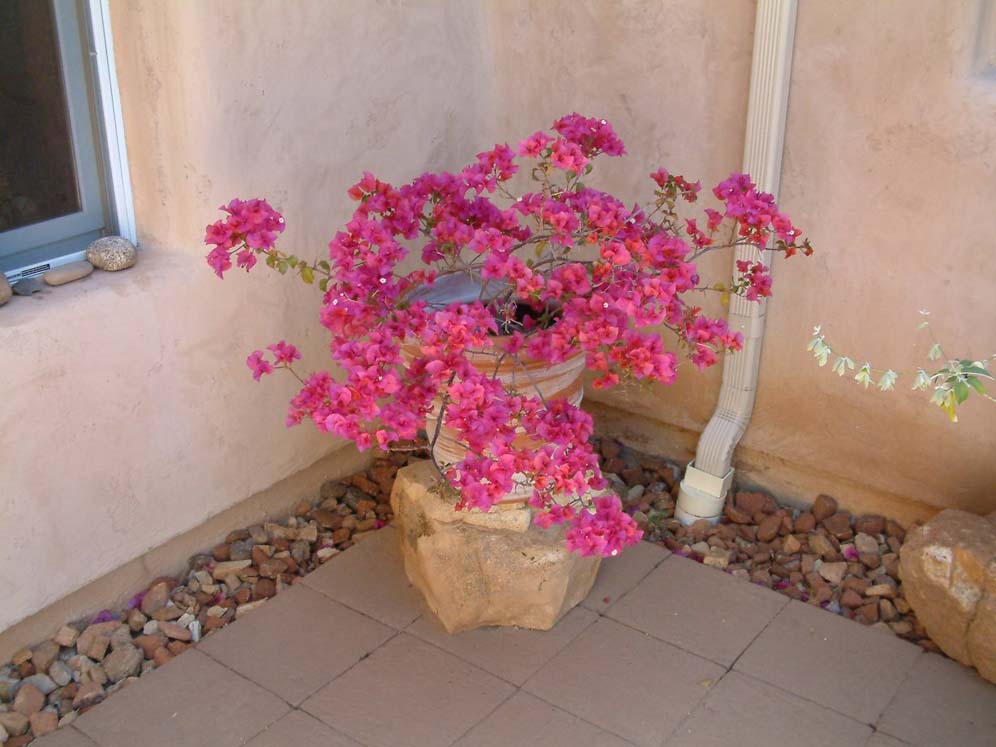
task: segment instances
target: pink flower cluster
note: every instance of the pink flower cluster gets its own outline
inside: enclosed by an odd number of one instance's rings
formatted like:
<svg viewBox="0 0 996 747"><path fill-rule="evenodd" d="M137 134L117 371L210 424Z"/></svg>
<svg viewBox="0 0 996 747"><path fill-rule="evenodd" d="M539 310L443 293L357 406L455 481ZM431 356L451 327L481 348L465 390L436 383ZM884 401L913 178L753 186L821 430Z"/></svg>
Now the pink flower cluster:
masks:
<svg viewBox="0 0 996 747"><path fill-rule="evenodd" d="M694 261L705 252L746 242L761 246L775 236L775 250L811 252L792 224L746 175L735 174L712 190L723 209L706 209L704 223L679 215L679 203L696 203L701 185L658 168L651 176L657 187L649 205L628 207L615 197L581 183L597 157L622 157L626 148L607 121L570 114L512 147L498 144L457 173L426 173L397 188L368 173L347 192L358 204L352 218L330 241L328 259L308 264L273 247L284 221L264 200L234 201L224 208L229 217L208 227L209 263L220 277L233 263L250 270L258 253L279 270L295 269L306 283L322 275L321 323L331 336L331 358L343 372L339 377L324 370L306 377L286 416L289 426L310 419L320 430L382 449L417 437L427 420L445 422L467 447L467 456L455 464L438 465L464 507L486 510L518 488L528 486L539 526L565 524L567 545L582 554L613 555L639 540L642 533L614 497L586 497L606 486L590 443L593 427L590 416L565 400L545 400L537 391L511 389L494 376L501 361L559 363L582 353L600 388L634 380L673 383L683 356L702 369L716 363L720 352L742 347L742 336L685 298L703 289ZM424 296L440 276L464 272L479 283L478 299L431 305ZM295 347L281 342L251 354L246 361L256 379L301 358ZM753 300L770 295L770 274L761 262L740 266L734 290ZM520 157L538 187L515 197L508 184L520 170ZM408 273L400 269L411 245L419 248L424 266ZM660 328L673 333L678 346L666 348ZM718 238L725 224L730 227L728 241Z"/></svg>
<svg viewBox="0 0 996 747"><path fill-rule="evenodd" d="M219 208L230 215L227 219L217 221L206 228L205 243L215 247L207 256L208 263L220 278L232 266L231 257L235 253L238 266L248 271L257 263L256 254L273 248L278 234L284 231L284 221L282 216L270 206L266 200L260 199L241 200L233 199L229 204Z"/></svg>

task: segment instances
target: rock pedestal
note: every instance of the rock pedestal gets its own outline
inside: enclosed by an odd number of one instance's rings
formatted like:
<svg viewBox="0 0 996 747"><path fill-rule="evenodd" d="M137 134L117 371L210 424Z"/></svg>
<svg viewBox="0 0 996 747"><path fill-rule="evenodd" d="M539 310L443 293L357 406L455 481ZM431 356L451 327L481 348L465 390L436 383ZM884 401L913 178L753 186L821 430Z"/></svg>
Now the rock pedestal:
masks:
<svg viewBox="0 0 996 747"><path fill-rule="evenodd" d="M531 511L527 506L496 507L489 512L457 511L432 488L440 478L431 461L406 466L398 472L390 501L399 531L406 574L449 633L485 626L513 626L544 630L552 628L562 616L587 596L596 578L601 557L581 557L565 548L562 528L542 529L531 524Z"/></svg>
<svg viewBox="0 0 996 747"><path fill-rule="evenodd" d="M996 513L987 518L960 510L948 509L935 516L923 526L908 533L900 554L900 572L906 597L930 637L946 654L966 665L974 666L984 678L996 684Z"/></svg>

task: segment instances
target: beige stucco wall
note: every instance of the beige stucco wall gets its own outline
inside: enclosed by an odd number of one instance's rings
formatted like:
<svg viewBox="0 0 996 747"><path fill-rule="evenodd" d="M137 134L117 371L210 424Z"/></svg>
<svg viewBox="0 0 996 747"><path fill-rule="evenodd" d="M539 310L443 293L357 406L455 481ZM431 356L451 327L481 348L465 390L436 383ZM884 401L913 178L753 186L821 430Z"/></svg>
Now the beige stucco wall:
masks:
<svg viewBox="0 0 996 747"><path fill-rule="evenodd" d="M817 368L805 349L813 324L823 323L832 343L861 362L906 369L925 364L930 339L916 329L919 309L928 308L947 350L973 358L996 352L996 256L991 248L996 224L989 187L996 183L996 79L974 73L980 3L939 0L917 3L915 14L904 1L867 3L802 1L799 10L781 193L782 205L819 248L815 257L777 263L755 413L736 459L742 476L804 501L827 491L850 505L912 519L949 505L980 512L996 509L996 408L979 398L967 404L956 426L921 394L909 393L910 377L892 394L875 394ZM685 25L681 13L666 15L667 53L715 74L701 81L684 63L658 65L651 57L650 75L640 75L642 46L629 47L630 34L618 33L618 43L606 50L586 23L567 24L578 46L592 55L578 66L564 64L559 88L592 99L617 120L635 161L661 153L663 163L704 175L704 184L740 164L745 96L742 87L750 39L731 26L719 65L704 61L716 48L716 29L702 33L689 48L688 32L704 25L700 17ZM673 387L589 397L636 415L639 422L602 414L612 428L627 430L633 441L678 456L688 456L714 405L720 379L687 369L685 380ZM538 39L529 50L517 50L523 68L545 51ZM539 87L524 107L547 101L549 94ZM591 80L616 82L592 94ZM647 170L633 164L633 179ZM732 78L737 86L713 89Z"/></svg>
<svg viewBox="0 0 996 747"><path fill-rule="evenodd" d="M367 167L393 180L433 167L455 167L469 151L480 96L476 14L458 2L363 3L343 2L111 2L112 22L142 255L138 267L118 275L99 274L36 299L16 298L0 313L0 462L3 468L0 495L0 630L314 462L339 444L308 426L285 430L282 413L295 388L287 377L254 384L243 362L249 351L285 337L303 347L306 362L323 365L325 338L316 324L319 293L263 272L217 280L203 261L203 228L231 196L268 196L289 221L282 243L304 255L323 252L334 230L352 211L344 191Z"/></svg>

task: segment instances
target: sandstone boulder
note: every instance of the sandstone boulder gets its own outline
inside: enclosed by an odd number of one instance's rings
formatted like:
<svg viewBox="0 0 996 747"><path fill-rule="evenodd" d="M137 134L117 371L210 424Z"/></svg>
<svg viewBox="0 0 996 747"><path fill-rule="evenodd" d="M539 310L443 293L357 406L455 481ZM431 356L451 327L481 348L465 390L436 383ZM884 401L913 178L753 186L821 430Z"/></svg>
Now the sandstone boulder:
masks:
<svg viewBox="0 0 996 747"><path fill-rule="evenodd" d="M906 598L933 641L948 655L966 665L974 666L984 678L996 683L996 524L979 515L949 508L938 514L921 527L910 531L900 553L900 572Z"/></svg>
<svg viewBox="0 0 996 747"><path fill-rule="evenodd" d="M514 626L545 630L553 627L563 615L586 597L594 582L602 558L583 558L565 548L562 529L544 530L530 524L531 512L527 506L503 508L484 513L457 512L433 487L439 478L431 462L421 462L399 470L390 500L400 531L405 570L411 582L422 593L428 605L450 633L486 626Z"/></svg>

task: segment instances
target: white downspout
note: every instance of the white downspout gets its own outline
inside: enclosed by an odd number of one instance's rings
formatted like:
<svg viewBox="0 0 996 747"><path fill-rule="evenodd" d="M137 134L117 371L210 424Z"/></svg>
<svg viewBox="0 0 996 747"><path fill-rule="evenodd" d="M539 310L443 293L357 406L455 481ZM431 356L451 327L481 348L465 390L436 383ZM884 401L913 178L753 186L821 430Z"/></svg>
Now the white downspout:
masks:
<svg viewBox="0 0 996 747"><path fill-rule="evenodd" d="M694 460L688 466L680 487L675 516L686 525L703 518L714 522L719 520L733 477L732 458L734 450L747 427L754 404L765 323L766 302L749 302L739 296L732 296L729 309L729 327L744 333L743 351L725 355L722 384L717 408L700 438ZM798 0L758 0L757 4L750 89L743 164L744 172L750 174L759 189L777 196L781 170ZM752 247L737 247L735 260L756 261L761 255ZM772 253L764 250L763 261L770 266Z"/></svg>

